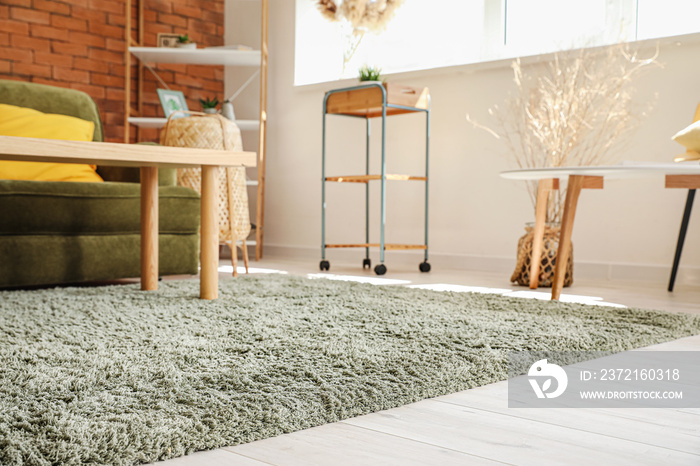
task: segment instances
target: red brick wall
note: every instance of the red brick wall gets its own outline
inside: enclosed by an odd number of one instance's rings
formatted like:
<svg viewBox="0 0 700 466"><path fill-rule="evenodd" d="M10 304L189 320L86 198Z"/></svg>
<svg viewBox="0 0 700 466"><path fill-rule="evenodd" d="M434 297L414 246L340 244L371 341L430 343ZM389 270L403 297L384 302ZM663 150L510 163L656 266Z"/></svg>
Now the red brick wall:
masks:
<svg viewBox="0 0 700 466"><path fill-rule="evenodd" d="M78 89L86 92L97 102L105 128L106 141L121 142L124 134L125 40L125 0L0 0L0 78L22 80ZM223 45L224 0L144 0L144 46L156 46L158 32L187 34L200 46ZM155 69L172 90L182 90L187 98L190 109L200 110L198 99L202 97L223 97L223 67L178 65L156 65ZM143 94L143 116L163 116L155 89L160 86L155 78L146 70ZM133 58L131 105L136 108L136 78L138 61ZM142 131L141 138L145 140L157 140L157 131ZM137 0L132 10L134 38L136 38L136 24ZM136 131L132 125L132 141Z"/></svg>

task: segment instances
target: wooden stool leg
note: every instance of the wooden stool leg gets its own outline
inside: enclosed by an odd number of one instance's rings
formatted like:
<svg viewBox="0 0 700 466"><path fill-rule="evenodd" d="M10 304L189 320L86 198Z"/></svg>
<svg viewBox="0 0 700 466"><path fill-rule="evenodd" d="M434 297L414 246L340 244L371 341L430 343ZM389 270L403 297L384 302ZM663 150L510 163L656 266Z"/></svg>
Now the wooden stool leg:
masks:
<svg viewBox="0 0 700 466"><path fill-rule="evenodd" d="M248 252L247 248L246 241L244 238L242 241L242 247L243 257L245 269L247 275L249 272L249 263Z"/></svg>
<svg viewBox="0 0 700 466"><path fill-rule="evenodd" d="M554 279L552 286L552 300L558 300L562 290L565 278L567 264L571 248L571 239L578 198L582 189L585 176L576 175L572 175L568 177L567 190L563 212L558 251L556 261Z"/></svg>
<svg viewBox="0 0 700 466"><path fill-rule="evenodd" d="M238 276L237 268L238 258L235 220L234 196L233 187L234 169L228 167L225 169L226 175L226 183L228 206L228 213L230 232L230 247L232 264L233 268L232 274L233 278Z"/></svg>
<svg viewBox="0 0 700 466"><path fill-rule="evenodd" d="M232 234L231 247L231 255L233 268L233 272L232 273L233 277L237 277L238 275L237 269L238 261L238 252L236 244L236 239L235 239Z"/></svg>
<svg viewBox="0 0 700 466"><path fill-rule="evenodd" d="M539 283L539 273L543 243L543 237L544 233L549 193L554 180L539 180L536 203L536 210L535 225L533 235L533 241L530 270L529 274L530 278L529 288L536 289Z"/></svg>
<svg viewBox="0 0 700 466"><path fill-rule="evenodd" d="M671 274L667 291L672 292L674 288L677 273L686 235L693 204L696 190L694 189L689 189L688 194L678 238Z"/></svg>

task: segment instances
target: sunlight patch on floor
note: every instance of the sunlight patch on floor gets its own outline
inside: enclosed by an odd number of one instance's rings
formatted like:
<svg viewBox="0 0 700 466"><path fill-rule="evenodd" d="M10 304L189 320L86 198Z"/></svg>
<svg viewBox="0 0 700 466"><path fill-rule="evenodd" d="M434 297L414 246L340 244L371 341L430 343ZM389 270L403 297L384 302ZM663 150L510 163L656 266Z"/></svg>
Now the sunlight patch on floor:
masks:
<svg viewBox="0 0 700 466"><path fill-rule="evenodd" d="M605 302L602 297L598 297L579 295L575 295L561 294L559 301L565 303L573 303L621 308L625 308L628 307L621 304ZM525 298L530 299L547 300L551 300L551 292L527 291L516 291L508 294L509 297Z"/></svg>
<svg viewBox="0 0 700 466"><path fill-rule="evenodd" d="M315 273L313 274L307 274L307 277L313 279L318 279L320 278L332 280L348 281L360 283L365 283L377 285L403 285L411 283L411 281L407 280L394 279L364 276L340 275L325 273Z"/></svg>
<svg viewBox="0 0 700 466"><path fill-rule="evenodd" d="M459 285L440 283L442 284L432 284L410 285L409 288L426 289L436 291L469 292L491 294L498 294L510 297L530 299L547 300L551 299L551 291L515 291L511 289ZM622 308L628 307L620 304L605 302L602 297L561 294L559 302L574 303Z"/></svg>
<svg viewBox="0 0 700 466"><path fill-rule="evenodd" d="M419 285L410 285L409 288L426 289L436 291L468 292L491 294L500 294L511 293L510 289L484 287L478 286L471 286L448 284L423 284Z"/></svg>
<svg viewBox="0 0 700 466"><path fill-rule="evenodd" d="M346 275L327 273L308 273L306 278L315 279L323 279L364 283L376 285L405 285L409 288L446 292L468 292L488 294L496 294L516 298L547 300L551 299L551 289L542 289L547 291L523 290L515 290L508 288L462 285L446 283L426 284L411 284L411 280L386 278L364 275ZM626 308L627 306L617 303L605 302L603 297L593 296L561 294L559 301L563 303L576 303L580 304L604 306L616 308ZM249 267L249 274L288 274L289 272L282 270ZM218 272L232 274L233 269L232 265L222 265L218 267ZM237 268L238 274L245 274L245 269L242 265Z"/></svg>
<svg viewBox="0 0 700 466"><path fill-rule="evenodd" d="M249 267L249 274L288 274L287 271L272 269L259 268ZM220 265L218 268L218 272L232 274L233 272L233 265ZM238 274L246 274L245 266L238 266L237 269Z"/></svg>

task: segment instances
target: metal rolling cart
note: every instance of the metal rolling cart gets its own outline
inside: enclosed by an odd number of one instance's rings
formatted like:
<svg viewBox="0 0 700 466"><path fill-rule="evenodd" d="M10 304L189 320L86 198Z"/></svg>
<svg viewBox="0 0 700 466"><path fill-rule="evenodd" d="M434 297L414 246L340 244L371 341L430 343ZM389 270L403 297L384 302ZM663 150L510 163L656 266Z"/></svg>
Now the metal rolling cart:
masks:
<svg viewBox="0 0 700 466"><path fill-rule="evenodd" d="M431 267L428 261L428 218L430 99L428 88L417 88L401 85L373 82L358 86L328 91L325 95L323 105L322 172L322 215L321 256L320 267L322 271L330 269L330 263L326 258L326 248L365 248L365 257L362 264L363 268L371 268L369 248L379 247L380 263L373 268L377 275L384 275L387 269L384 263L385 250L424 250L424 260L419 265L420 272L429 272ZM386 243L385 238L386 210L386 184L387 180L406 181L425 181L425 215L424 244L398 244ZM356 244L328 244L325 237L326 217L326 182L365 183L366 210L365 221L365 242ZM386 117L390 116L422 111L426 116L425 176L416 176L386 173ZM366 169L364 175L339 176L326 176L326 118L328 114L333 114L366 119ZM381 181L380 228L380 243L369 243L369 181L377 180ZM370 174L370 118L381 117L382 121L381 148L381 174Z"/></svg>

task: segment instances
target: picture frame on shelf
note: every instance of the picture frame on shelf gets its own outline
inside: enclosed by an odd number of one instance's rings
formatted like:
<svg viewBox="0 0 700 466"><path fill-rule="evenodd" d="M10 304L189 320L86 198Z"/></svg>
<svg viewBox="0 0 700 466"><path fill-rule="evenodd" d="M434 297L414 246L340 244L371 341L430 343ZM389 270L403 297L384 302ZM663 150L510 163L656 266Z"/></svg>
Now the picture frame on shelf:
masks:
<svg viewBox="0 0 700 466"><path fill-rule="evenodd" d="M172 48L177 47L179 35L171 33L157 33L157 46L160 47Z"/></svg>
<svg viewBox="0 0 700 466"><path fill-rule="evenodd" d="M170 117L170 115L176 112L188 112L187 104L184 95L181 91L177 91L162 89L156 89L166 118ZM185 113L180 114L172 118L184 117Z"/></svg>

